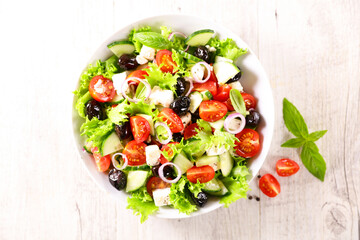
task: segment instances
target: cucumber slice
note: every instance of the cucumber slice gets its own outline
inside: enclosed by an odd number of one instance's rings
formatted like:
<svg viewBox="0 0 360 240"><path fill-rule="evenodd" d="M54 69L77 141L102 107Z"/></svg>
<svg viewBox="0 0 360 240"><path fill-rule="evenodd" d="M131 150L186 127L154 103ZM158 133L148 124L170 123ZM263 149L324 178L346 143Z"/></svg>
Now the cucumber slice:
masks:
<svg viewBox="0 0 360 240"><path fill-rule="evenodd" d="M138 189L143 186L146 182L148 175L148 171L144 171L138 170L140 171L129 171L128 174L127 179L126 192L129 192L134 191Z"/></svg>
<svg viewBox="0 0 360 240"><path fill-rule="evenodd" d="M203 101L210 100L214 97L213 96L209 90L205 90L207 91L200 92L203 98Z"/></svg>
<svg viewBox="0 0 360 240"><path fill-rule="evenodd" d="M201 93L196 91L194 92L189 95L190 99L190 103L189 110L192 114L193 113L198 109L200 105L203 100L203 97Z"/></svg>
<svg viewBox="0 0 360 240"><path fill-rule="evenodd" d="M220 184L219 184L217 179L213 178L212 180L206 183L205 184L204 188L203 189L205 192L212 193L221 191L222 188L221 188Z"/></svg>
<svg viewBox="0 0 360 240"><path fill-rule="evenodd" d="M229 191L228 190L222 182L222 181L218 179L217 181L219 185L221 188L221 190L216 192L209 192L210 195L217 196L222 196L226 195Z"/></svg>
<svg viewBox="0 0 360 240"><path fill-rule="evenodd" d="M173 162L175 164L180 168L182 174L186 173L186 171L192 167L193 167L193 163L185 157L183 153L179 153L175 158Z"/></svg>
<svg viewBox="0 0 360 240"><path fill-rule="evenodd" d="M130 54L134 52L135 50L135 48L131 41L116 41L106 46L118 57L119 57L124 54Z"/></svg>
<svg viewBox="0 0 360 240"><path fill-rule="evenodd" d="M215 59L215 63L220 62L227 62L232 63L234 62L230 59L224 57L218 56L216 56Z"/></svg>
<svg viewBox="0 0 360 240"><path fill-rule="evenodd" d="M234 162L229 152L227 150L226 152L220 155L220 168L223 176L226 177L230 174L233 167Z"/></svg>
<svg viewBox="0 0 360 240"><path fill-rule="evenodd" d="M200 158L196 160L196 166L199 167L207 165L210 165L218 162L219 161L219 157L217 156L204 156L200 157Z"/></svg>
<svg viewBox="0 0 360 240"><path fill-rule="evenodd" d="M123 102L121 101L125 98L121 95L115 95L115 96L110 102L114 104L119 104L117 103Z"/></svg>
<svg viewBox="0 0 360 240"><path fill-rule="evenodd" d="M229 62L218 62L213 65L215 75L216 75L219 85L222 85L226 83L229 79L233 77L238 73L240 72L239 68L234 64Z"/></svg>
<svg viewBox="0 0 360 240"><path fill-rule="evenodd" d="M150 126L150 133L153 137L155 135L155 131L154 124L152 117L148 115L144 114L137 114L137 116L140 116L146 119L148 122Z"/></svg>
<svg viewBox="0 0 360 240"><path fill-rule="evenodd" d="M214 33L214 31L209 29L202 29L204 30L200 30L196 31L190 35L185 39L185 43L190 46L195 46L206 45L208 42L212 37Z"/></svg>
<svg viewBox="0 0 360 240"><path fill-rule="evenodd" d="M124 170L125 171L130 171L145 170L150 170L150 166L149 166L145 164L144 165L136 166L126 166Z"/></svg>
<svg viewBox="0 0 360 240"><path fill-rule="evenodd" d="M192 55L184 51L180 50L178 50L180 55L184 57L186 59L190 61L188 62L194 64L198 62L202 62L203 60Z"/></svg>
<svg viewBox="0 0 360 240"><path fill-rule="evenodd" d="M212 128L213 128L217 130L221 130L224 126L224 124L225 120L221 119L220 120L213 122L208 122Z"/></svg>
<svg viewBox="0 0 360 240"><path fill-rule="evenodd" d="M114 131L103 141L102 145L101 152L102 157L107 155L121 150L124 148L119 138Z"/></svg>

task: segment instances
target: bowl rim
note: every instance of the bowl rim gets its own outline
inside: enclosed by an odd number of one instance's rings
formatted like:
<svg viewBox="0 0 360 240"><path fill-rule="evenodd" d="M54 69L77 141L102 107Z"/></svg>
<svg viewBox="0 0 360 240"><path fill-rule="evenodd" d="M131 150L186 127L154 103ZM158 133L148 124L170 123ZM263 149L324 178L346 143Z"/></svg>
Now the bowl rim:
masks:
<svg viewBox="0 0 360 240"><path fill-rule="evenodd" d="M240 36L221 24L216 22L211 19L207 19L195 15L178 13L172 13L168 14L162 14L148 15L142 18L138 18L129 24L123 25L105 38L92 53L88 59L87 63L80 73L76 75L78 80L74 82L75 87L71 89L77 89L79 84L79 77L91 62L89 59L94 59L101 45L106 45L107 41L120 33L125 29L129 27L134 27L140 25L146 21L151 21L156 18L179 17L191 18L208 23L216 29L220 27L235 36L241 41L247 45L247 49L254 57L256 64L260 67L258 72L262 72L264 77L269 85L269 91L268 91L271 108L271 126L270 124L267 137L269 141L267 146L262 146L261 151L257 154L263 153L264 155L263 160L257 172L253 172L251 177L248 181L249 185L257 175L264 163L269 152L273 137L275 122L275 108L272 89L270 83L270 81L263 66L257 56L248 45ZM74 124L73 111L76 101L76 97L73 93L71 104L72 104L70 113L71 115L71 127L73 143L73 147L79 156L83 166L86 170L87 173L95 184L104 192L115 198L114 194L110 194L98 181L87 166L77 146L79 144L76 138L76 134L74 131ZM207 208L207 211L197 211L189 215L179 213L175 216L164 216L157 214L150 215L149 217L155 217L169 219L176 219L196 217L213 211L223 206L223 204L218 203L213 206ZM125 206L124 202L120 200L121 205Z"/></svg>

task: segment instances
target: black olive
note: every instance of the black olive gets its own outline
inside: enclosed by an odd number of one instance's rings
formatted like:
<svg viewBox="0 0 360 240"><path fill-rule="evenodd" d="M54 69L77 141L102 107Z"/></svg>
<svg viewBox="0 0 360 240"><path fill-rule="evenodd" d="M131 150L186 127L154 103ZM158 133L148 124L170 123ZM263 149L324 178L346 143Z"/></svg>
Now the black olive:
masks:
<svg viewBox="0 0 360 240"><path fill-rule="evenodd" d="M199 113L199 109L197 109L193 114L192 112L191 119L192 123L196 123L198 119L200 119Z"/></svg>
<svg viewBox="0 0 360 240"><path fill-rule="evenodd" d="M158 171L161 165L159 164L160 165L153 166L152 169L151 169L154 176L159 176L159 175Z"/></svg>
<svg viewBox="0 0 360 240"><path fill-rule="evenodd" d="M210 56L209 51L206 47L202 46L199 46L194 52L194 56L196 56L196 57L201 59L208 63L210 63Z"/></svg>
<svg viewBox="0 0 360 240"><path fill-rule="evenodd" d="M99 120L103 120L104 114L103 115L103 110L101 104L94 99L89 101L86 104L86 114L90 120L94 117L98 118Z"/></svg>
<svg viewBox="0 0 360 240"><path fill-rule="evenodd" d="M118 63L119 67L125 70L129 70L134 69L139 66L138 62L136 60L136 56L132 54L124 54L119 58Z"/></svg>
<svg viewBox="0 0 360 240"><path fill-rule="evenodd" d="M125 173L120 170L115 169L111 169L113 170L110 170L109 175L108 174L109 181L113 187L114 187L118 190L124 189L126 185L127 181L127 179Z"/></svg>
<svg viewBox="0 0 360 240"><path fill-rule="evenodd" d="M227 84L235 82L240 80L241 76L242 76L242 72L241 71L238 73L233 77L226 82Z"/></svg>
<svg viewBox="0 0 360 240"><path fill-rule="evenodd" d="M173 169L171 166L168 165L163 168L163 173L165 178L173 177L174 170Z"/></svg>
<svg viewBox="0 0 360 240"><path fill-rule="evenodd" d="M249 113L250 114L246 116L246 125L250 127L255 127L259 124L260 120L260 114L256 111L254 110L250 110Z"/></svg>
<svg viewBox="0 0 360 240"><path fill-rule="evenodd" d="M125 124L119 125L115 125L115 131L117 135L120 139L126 139L130 137L131 137L131 130L130 123L128 122L123 123Z"/></svg>
<svg viewBox="0 0 360 240"><path fill-rule="evenodd" d="M172 136L174 142L181 142L181 141L183 137L184 136L180 133L174 133Z"/></svg>
<svg viewBox="0 0 360 240"><path fill-rule="evenodd" d="M198 193L197 197L195 197L192 193L191 195L193 200L197 206L202 207L207 203L208 199L207 195L203 192L202 192Z"/></svg>
<svg viewBox="0 0 360 240"><path fill-rule="evenodd" d="M176 99L170 104L170 108L178 115L181 116L186 114L190 106L190 98L186 96L182 96Z"/></svg>
<svg viewBox="0 0 360 240"><path fill-rule="evenodd" d="M177 96L181 96L185 91L186 87L185 83L185 79L183 78L178 78L177 81L176 88L176 92Z"/></svg>

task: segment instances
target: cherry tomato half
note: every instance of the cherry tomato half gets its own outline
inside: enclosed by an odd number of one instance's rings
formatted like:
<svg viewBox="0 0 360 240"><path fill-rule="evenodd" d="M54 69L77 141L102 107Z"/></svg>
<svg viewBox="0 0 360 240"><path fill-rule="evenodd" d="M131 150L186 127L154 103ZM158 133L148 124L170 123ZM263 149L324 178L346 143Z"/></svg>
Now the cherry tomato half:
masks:
<svg viewBox="0 0 360 240"><path fill-rule="evenodd" d="M172 133L176 133L181 132L184 128L184 126L181 119L180 118L172 109L168 108L163 108L165 109L162 109L158 116L159 119L167 124L172 132Z"/></svg>
<svg viewBox="0 0 360 240"><path fill-rule="evenodd" d="M131 77L136 77L141 79L145 79L145 76L148 76L148 73L146 71L142 70L136 70L132 72L125 78L127 79ZM129 80L128 84L130 85L132 84L137 86L139 83L139 81L135 79L131 79L133 80Z"/></svg>
<svg viewBox="0 0 360 240"><path fill-rule="evenodd" d="M110 155L102 156L98 153L93 153L93 156L95 160L98 170L98 171L103 172L107 171L109 168L111 163L111 159Z"/></svg>
<svg viewBox="0 0 360 240"><path fill-rule="evenodd" d="M112 80L106 78L101 75L92 78L89 85L89 90L90 94L93 98L99 102L108 102L112 100L114 98L115 94L115 88L114 88Z"/></svg>
<svg viewBox="0 0 360 240"><path fill-rule="evenodd" d="M300 168L298 164L294 161L290 159L284 158L286 159L281 159L277 161L276 166L276 170L278 175L284 177L285 177L293 175L298 172L299 168Z"/></svg>
<svg viewBox="0 0 360 240"><path fill-rule="evenodd" d="M214 169L210 166L208 165L204 165L206 166L197 167L195 166L187 170L186 176L190 182L195 183L199 180L200 183L205 183L210 181L214 178L215 174L215 173Z"/></svg>
<svg viewBox="0 0 360 240"><path fill-rule="evenodd" d="M200 105L199 110L199 114L200 118L206 121L210 122L214 122L218 120L219 120L225 116L227 112L227 108L225 104L214 100L209 100L207 101L203 101Z"/></svg>
<svg viewBox="0 0 360 240"><path fill-rule="evenodd" d="M235 142L236 146L235 145L236 153L239 155L243 157L248 158L255 156L259 151L260 150L259 135L255 130L249 129L245 128L247 129L243 129L240 133L236 134L237 139L240 140Z"/></svg>
<svg viewBox="0 0 360 240"><path fill-rule="evenodd" d="M148 146L144 143L137 143L135 140L128 142L123 151L123 155L124 153L128 159L128 165L131 166L136 166L141 165L146 163L145 147Z"/></svg>
<svg viewBox="0 0 360 240"><path fill-rule="evenodd" d="M230 111L234 111L235 110L231 102L231 99L229 98L224 102L223 102L226 106L229 112Z"/></svg>
<svg viewBox="0 0 360 240"><path fill-rule="evenodd" d="M169 145L174 144L178 144L178 142L172 142L170 143L169 143L165 145L162 146L161 151L166 151L168 153L169 157L173 157L174 154L173 151ZM160 163L163 164L169 162L161 153L160 159Z"/></svg>
<svg viewBox="0 0 360 240"><path fill-rule="evenodd" d="M146 185L147 191L149 194L149 195L153 196L153 191L157 189L162 189L167 188L171 186L170 184L165 182L159 177L152 176L148 181Z"/></svg>
<svg viewBox="0 0 360 240"><path fill-rule="evenodd" d="M221 86L220 86L217 91L217 95L214 96L213 99L218 101L223 102L227 100L228 98L229 100L229 94L231 89L232 89L230 85L225 84Z"/></svg>
<svg viewBox="0 0 360 240"><path fill-rule="evenodd" d="M250 94L243 92L241 94L245 103L246 109L248 110L252 108L255 109L256 107L256 103L257 105L256 99Z"/></svg>
<svg viewBox="0 0 360 240"><path fill-rule="evenodd" d="M146 140L149 136L151 129L149 122L143 117L139 116L133 116L131 117L130 118L130 124L132 133L136 142L139 143L140 143Z"/></svg>
<svg viewBox="0 0 360 240"><path fill-rule="evenodd" d="M195 91L200 91L198 92L206 91L206 90L210 91L213 96L215 96L217 93L217 82L218 81L209 79L207 82L203 83L194 83L193 86L192 92Z"/></svg>
<svg viewBox="0 0 360 240"><path fill-rule="evenodd" d="M262 192L269 197L273 197L277 196L280 192L281 191L279 182L277 180L273 175L269 174L266 174L262 176L259 181L259 187Z"/></svg>
<svg viewBox="0 0 360 240"><path fill-rule="evenodd" d="M199 127L197 123L193 123L189 125L185 128L184 133L184 140L186 140L196 135L197 135L197 133L196 129L200 128Z"/></svg>
<svg viewBox="0 0 360 240"><path fill-rule="evenodd" d="M156 57L156 62L159 66L162 65L160 69L161 69L162 72L176 73L174 71L174 69L177 65L172 58L172 52L168 50L161 50L157 52Z"/></svg>

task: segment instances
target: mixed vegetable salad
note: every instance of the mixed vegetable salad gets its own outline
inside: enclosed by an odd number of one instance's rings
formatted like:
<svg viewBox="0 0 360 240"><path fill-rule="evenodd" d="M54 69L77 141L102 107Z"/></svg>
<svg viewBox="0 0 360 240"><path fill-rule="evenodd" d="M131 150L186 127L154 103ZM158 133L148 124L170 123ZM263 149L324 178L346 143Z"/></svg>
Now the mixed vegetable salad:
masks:
<svg viewBox="0 0 360 240"><path fill-rule="evenodd" d="M137 29L133 29L126 40L120 40L107 45L113 55L105 61L98 60L95 65L90 65L81 75L79 88L74 92L77 98L76 108L80 117L85 118L79 132L87 138L83 149L92 155L99 171L107 173L110 184L118 190L124 190L129 193L128 207L141 216L142 222L161 207L168 206L178 209L182 213L189 214L204 206L210 197L218 198L225 207L241 198L245 198L249 188L246 177L250 174L246 165L248 159L256 155L260 149L259 136L255 130L260 120L260 115L256 110L256 99L244 91L240 81L242 72L235 64L238 57L247 53L246 49L240 49L232 39L218 39L213 30L205 29L196 31L188 36L180 32L173 32L168 26L155 29L148 26Z"/></svg>

